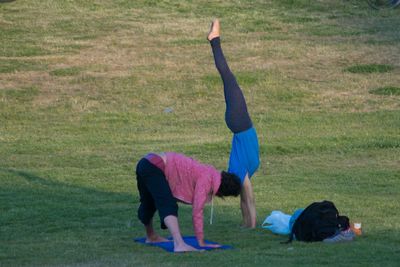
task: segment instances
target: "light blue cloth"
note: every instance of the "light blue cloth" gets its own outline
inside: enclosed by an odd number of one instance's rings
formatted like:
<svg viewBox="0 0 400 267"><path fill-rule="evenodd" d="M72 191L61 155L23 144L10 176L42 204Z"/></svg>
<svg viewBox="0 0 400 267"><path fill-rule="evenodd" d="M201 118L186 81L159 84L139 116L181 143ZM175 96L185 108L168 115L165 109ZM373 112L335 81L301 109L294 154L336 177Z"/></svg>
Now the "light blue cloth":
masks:
<svg viewBox="0 0 400 267"><path fill-rule="evenodd" d="M232 141L232 145L229 162L228 172L236 174L240 179L243 184L246 174L248 173L250 179L255 172L259 166L259 146L257 134L254 127L249 128L249 129L239 133L234 133Z"/></svg>
<svg viewBox="0 0 400 267"><path fill-rule="evenodd" d="M267 229L271 231L276 234L287 235L290 233L289 225L289 221L291 217L291 216L284 213L280 211L272 211L270 215L265 219L262 225L262 228Z"/></svg>
<svg viewBox="0 0 400 267"><path fill-rule="evenodd" d="M276 234L284 235L288 235L292 232L293 225L296 220L304 210L305 209L301 208L294 211L293 215L291 215L286 214L281 211L272 211L270 215L266 217L261 227L269 230Z"/></svg>

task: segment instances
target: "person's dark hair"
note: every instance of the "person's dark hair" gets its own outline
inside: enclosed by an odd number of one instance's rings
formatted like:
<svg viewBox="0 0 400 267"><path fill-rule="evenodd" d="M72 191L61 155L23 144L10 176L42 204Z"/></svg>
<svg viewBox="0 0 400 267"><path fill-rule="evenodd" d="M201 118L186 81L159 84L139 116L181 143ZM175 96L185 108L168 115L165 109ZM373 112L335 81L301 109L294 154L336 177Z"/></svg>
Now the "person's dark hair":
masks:
<svg viewBox="0 0 400 267"><path fill-rule="evenodd" d="M237 196L240 194L241 190L241 181L240 179L237 175L223 171L221 173L221 183L219 188L216 194L218 197L231 196Z"/></svg>

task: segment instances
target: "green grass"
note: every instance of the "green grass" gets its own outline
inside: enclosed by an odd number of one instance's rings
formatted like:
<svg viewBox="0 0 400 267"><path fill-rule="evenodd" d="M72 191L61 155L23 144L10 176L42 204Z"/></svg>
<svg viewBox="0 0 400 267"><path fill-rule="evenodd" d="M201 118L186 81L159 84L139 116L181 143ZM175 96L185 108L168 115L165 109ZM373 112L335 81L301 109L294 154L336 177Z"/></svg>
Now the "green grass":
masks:
<svg viewBox="0 0 400 267"><path fill-rule="evenodd" d="M389 96L396 95L400 95L400 87L386 86L387 87L382 87L370 90L369 92L372 94L379 95L385 95Z"/></svg>
<svg viewBox="0 0 400 267"><path fill-rule="evenodd" d="M346 71L353 73L383 73L391 71L395 68L394 67L390 65L380 64L366 64L364 65L356 65L346 68Z"/></svg>
<svg viewBox="0 0 400 267"><path fill-rule="evenodd" d="M71 68L66 68L56 69L52 71L50 71L50 75L57 76L72 76L76 75L80 73L81 69L77 67L69 67Z"/></svg>
<svg viewBox="0 0 400 267"><path fill-rule="evenodd" d="M34 71L43 70L47 68L47 66L36 61L29 61L19 60L9 59L5 59L0 61L0 73L11 73L21 71Z"/></svg>
<svg viewBox="0 0 400 267"><path fill-rule="evenodd" d="M3 103L6 104L12 103L15 104L15 103L22 104L31 102L34 98L36 96L40 93L39 92L38 88L32 87L28 87L26 88L15 88L3 90L1 90L1 95L3 99Z"/></svg>
<svg viewBox="0 0 400 267"><path fill-rule="evenodd" d="M363 1L303 0L261 1L149 1L145 0L89 1L35 1L20 0L8 2L0 1L0 200L0 266L397 266L399 261L400 224L398 218L400 191L400 146L399 71L400 9L374 11ZM288 246L279 243L287 238L274 235L259 227L254 230L240 229L239 199L216 200L214 225L205 224L206 238L235 246L234 250L173 255L134 243L131 238L145 235L136 215L139 200L134 172L135 163L148 151L179 151L222 169L226 168L229 155L231 134L223 122L225 107L221 83L205 36L212 17L221 17L222 43L226 57L242 88L260 140L261 167L253 178L259 225L273 209L289 213L314 201L333 200L342 214L362 222L364 234L353 243L332 245L294 243ZM182 233L192 236L191 207L180 205L179 217ZM205 208L205 221L209 219L210 209Z"/></svg>

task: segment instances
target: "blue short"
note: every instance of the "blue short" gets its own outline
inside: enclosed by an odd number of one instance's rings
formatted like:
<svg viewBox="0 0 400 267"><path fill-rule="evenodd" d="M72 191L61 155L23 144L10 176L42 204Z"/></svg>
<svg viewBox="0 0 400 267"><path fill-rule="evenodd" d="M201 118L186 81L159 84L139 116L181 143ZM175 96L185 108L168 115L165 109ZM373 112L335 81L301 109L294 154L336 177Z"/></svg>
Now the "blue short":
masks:
<svg viewBox="0 0 400 267"><path fill-rule="evenodd" d="M229 162L228 172L236 174L240 179L243 184L246 174L248 174L249 178L255 173L259 166L259 146L258 141L257 134L254 127L252 127L247 130L233 135L231 152Z"/></svg>

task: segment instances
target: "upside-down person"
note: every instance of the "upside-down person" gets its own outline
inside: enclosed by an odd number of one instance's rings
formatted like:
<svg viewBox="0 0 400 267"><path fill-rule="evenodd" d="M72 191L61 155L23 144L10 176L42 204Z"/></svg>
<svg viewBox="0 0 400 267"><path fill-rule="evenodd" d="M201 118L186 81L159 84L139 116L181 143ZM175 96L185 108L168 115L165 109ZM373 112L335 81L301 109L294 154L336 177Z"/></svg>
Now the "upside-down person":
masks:
<svg viewBox="0 0 400 267"><path fill-rule="evenodd" d="M220 75L223 82L225 101L226 105L225 120L227 126L233 133L232 145L229 162L228 172L236 174L241 180L242 187L240 195L240 203L243 221L243 226L253 228L256 226L256 213L253 189L250 179L258 168L259 164L259 147L257 134L248 113L245 99L235 77L231 71L227 63L222 50L220 42L220 25L219 20L215 19L211 25L210 31L207 37L211 45L212 50L216 67Z"/></svg>

